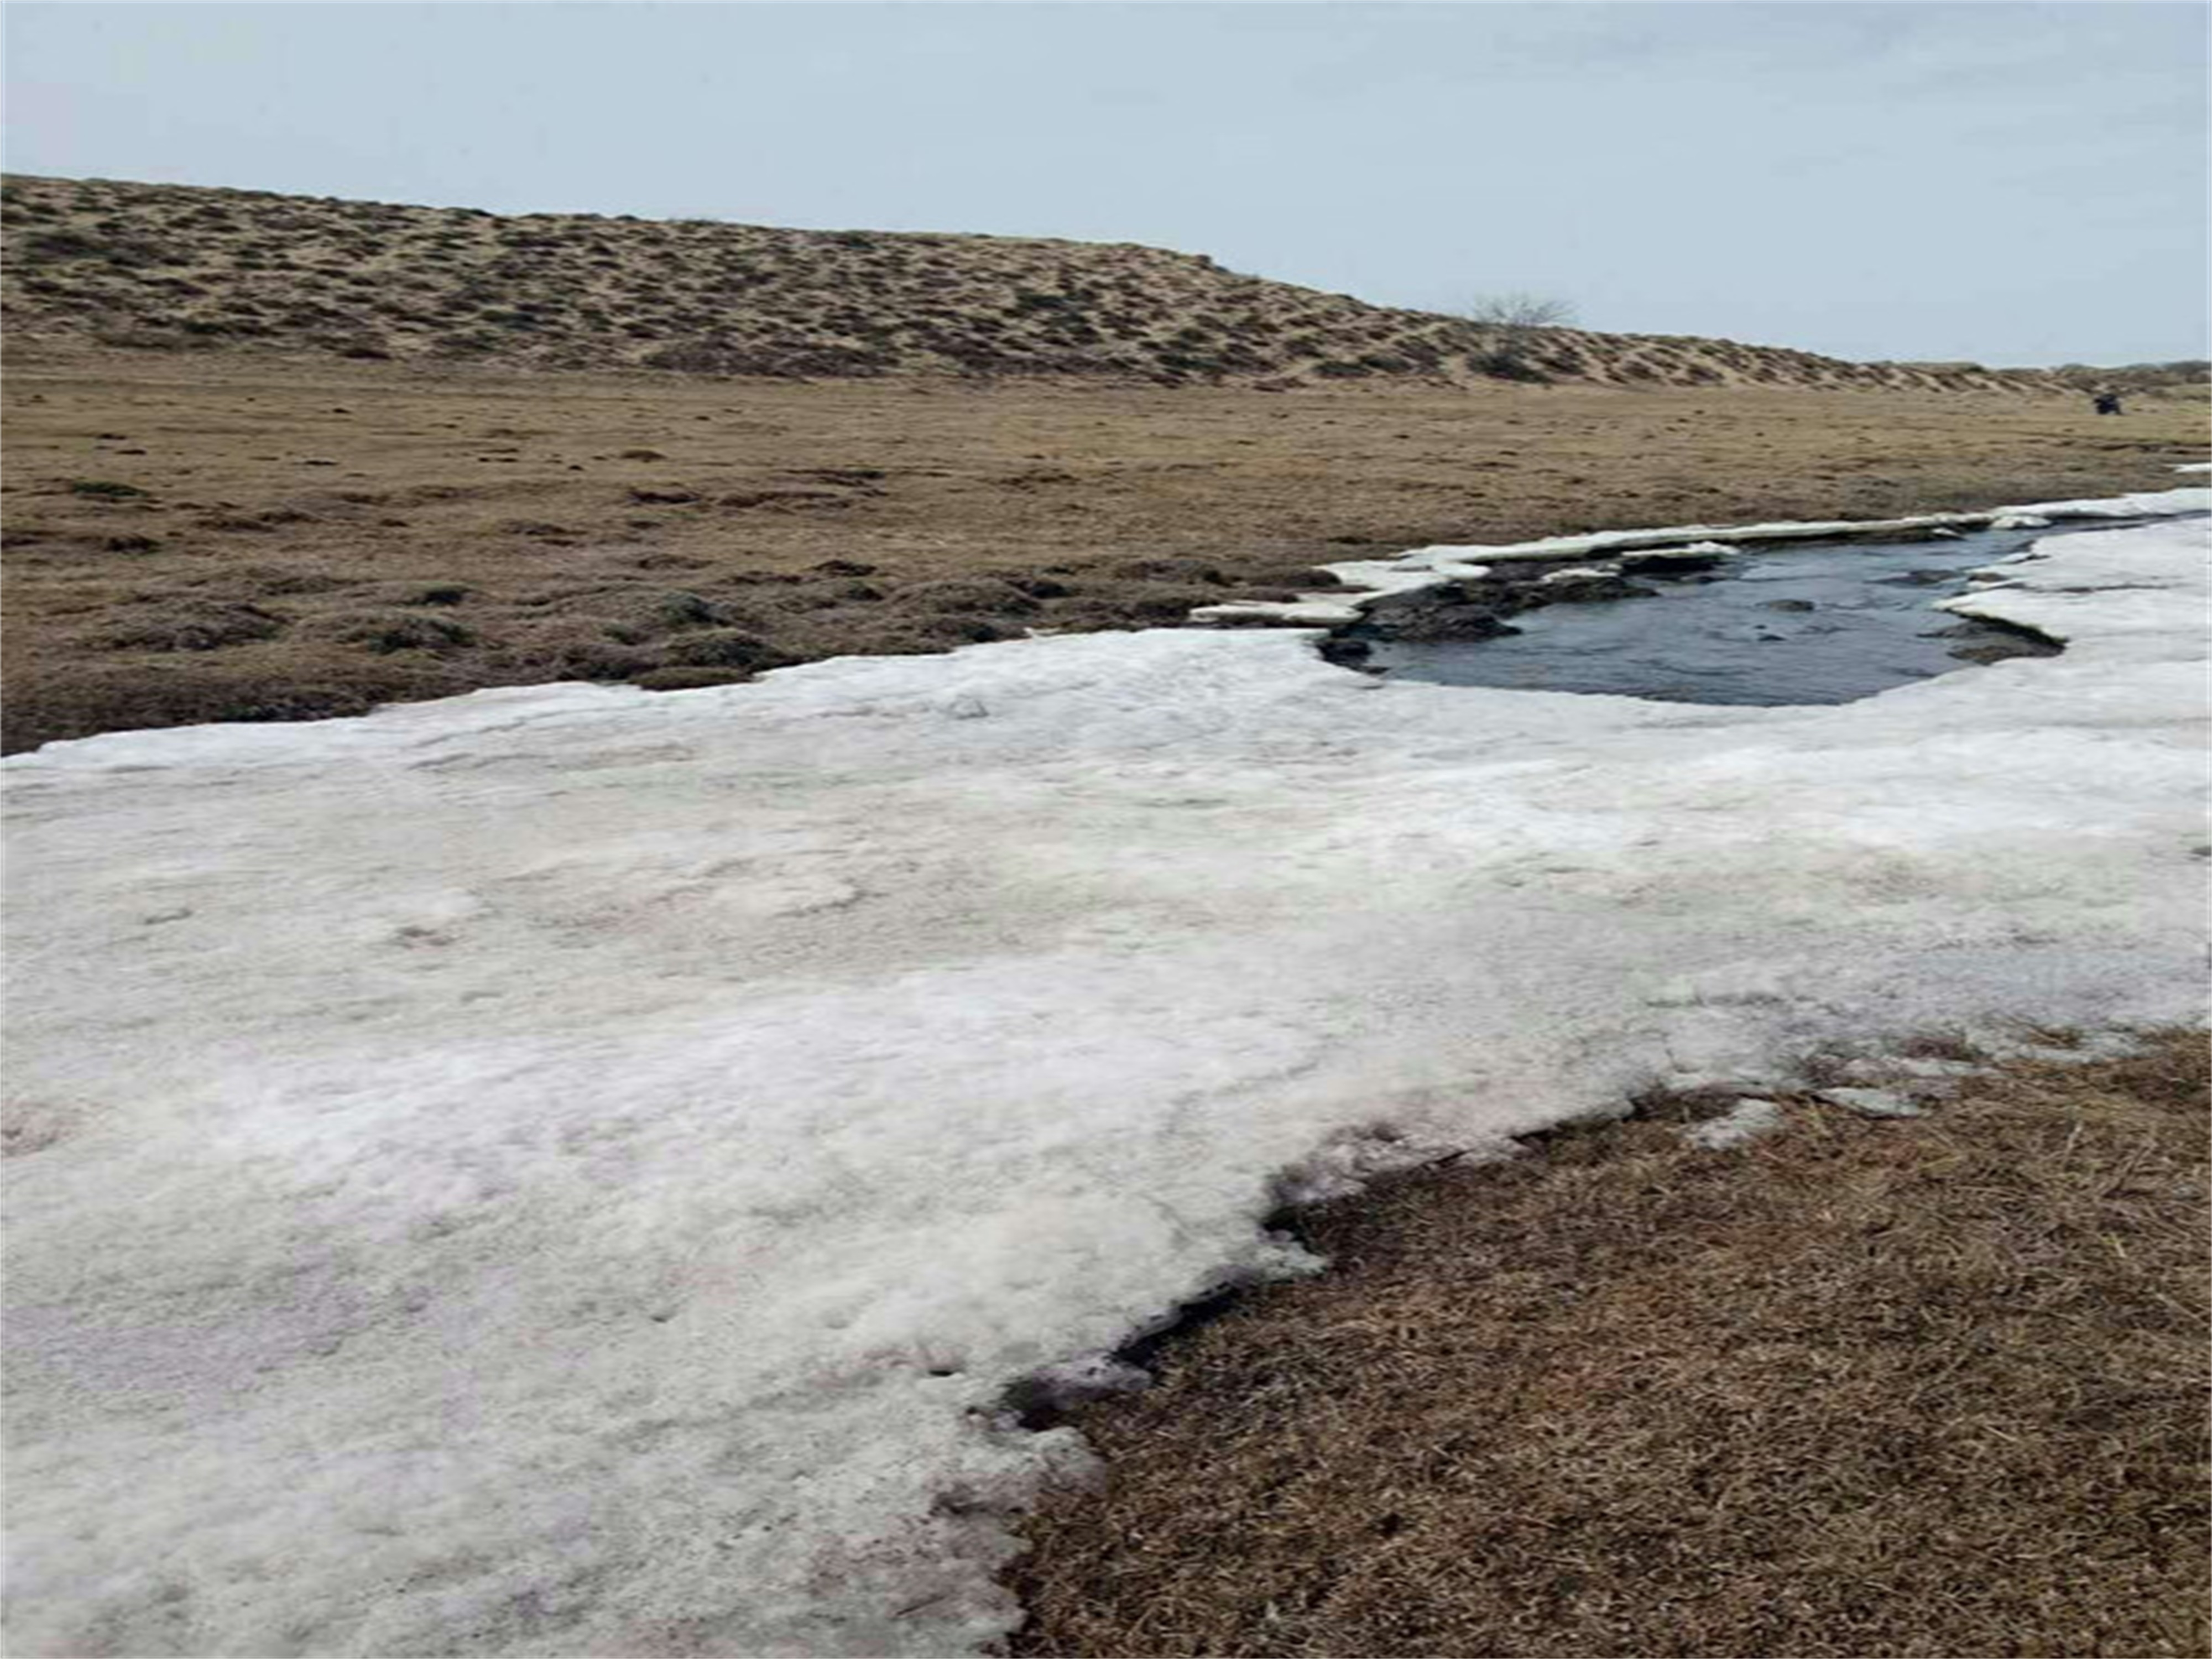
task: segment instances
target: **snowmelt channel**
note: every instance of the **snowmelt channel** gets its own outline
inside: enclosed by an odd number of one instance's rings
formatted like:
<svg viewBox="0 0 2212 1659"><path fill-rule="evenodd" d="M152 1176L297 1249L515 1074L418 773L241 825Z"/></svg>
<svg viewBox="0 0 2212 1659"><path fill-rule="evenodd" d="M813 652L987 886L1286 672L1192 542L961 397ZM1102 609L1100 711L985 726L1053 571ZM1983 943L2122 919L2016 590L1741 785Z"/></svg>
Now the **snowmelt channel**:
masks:
<svg viewBox="0 0 2212 1659"><path fill-rule="evenodd" d="M1510 613L1510 631L1488 639L1437 641L1382 639L1370 647L1357 665L1404 678L1448 684L1628 696L1708 704L1796 705L1844 702L1972 664L2057 649L2033 636L1946 614L1934 605L1971 590L1972 572L2013 556L2055 531L2015 528L1956 534L1949 539L1791 544L1722 562L1717 572L1669 574L1664 564L1630 572L1621 583L1633 597L1566 603Z"/></svg>

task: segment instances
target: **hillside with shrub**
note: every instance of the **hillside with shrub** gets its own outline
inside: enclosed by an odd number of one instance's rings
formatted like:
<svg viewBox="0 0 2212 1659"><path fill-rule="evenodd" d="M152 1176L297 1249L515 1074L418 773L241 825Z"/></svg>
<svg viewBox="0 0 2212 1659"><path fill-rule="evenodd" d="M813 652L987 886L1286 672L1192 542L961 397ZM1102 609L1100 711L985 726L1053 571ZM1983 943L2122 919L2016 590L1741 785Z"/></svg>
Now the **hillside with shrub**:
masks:
<svg viewBox="0 0 2212 1659"><path fill-rule="evenodd" d="M2142 363L2114 367L2069 364L2052 371L2061 380L2078 390L2109 388L2135 396L2157 396L2204 398L2212 389L2212 361L2183 360L2155 363Z"/></svg>
<svg viewBox="0 0 2212 1659"><path fill-rule="evenodd" d="M360 360L802 378L926 374L1257 385L1510 381L2050 392L2047 374L1960 365L1864 364L1723 340L1504 326L1382 306L1224 270L1208 258L1132 245L962 234L811 230L578 215L513 216L203 187L12 176L4 184L5 316L13 341L160 349L284 350Z"/></svg>

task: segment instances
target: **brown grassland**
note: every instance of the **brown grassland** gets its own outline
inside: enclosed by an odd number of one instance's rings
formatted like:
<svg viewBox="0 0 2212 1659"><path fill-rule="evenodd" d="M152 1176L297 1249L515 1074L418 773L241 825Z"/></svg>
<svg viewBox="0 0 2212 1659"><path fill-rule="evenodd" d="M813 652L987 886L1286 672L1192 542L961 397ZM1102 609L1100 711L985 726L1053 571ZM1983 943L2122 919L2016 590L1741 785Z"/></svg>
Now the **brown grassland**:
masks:
<svg viewBox="0 0 2212 1659"><path fill-rule="evenodd" d="M1030 1551L1007 1575L1032 1615L1010 1646L1016 1656L2198 1656L2206 1651L2206 1047L2202 1033L2164 1032L2128 1060L2003 1065L1923 1119L1871 1121L1794 1098L1779 1132L1726 1152L1686 1146L1677 1101L1615 1126L1555 1134L1519 1159L1415 1172L1306 1214L1300 1231L1334 1265L1322 1278L1259 1291L1152 1355L1152 1389L1077 1409L1073 1419L1106 1459L1106 1491L1054 1494L1024 1525Z"/></svg>
<svg viewBox="0 0 2212 1659"><path fill-rule="evenodd" d="M1276 395L1243 387L914 377L810 381L458 368L230 352L169 353L34 344L17 349L7 382L5 733L9 749L129 727L330 715L495 685L586 678L672 688L738 680L760 668L836 654L933 651L1038 629L1173 624L1194 605L1314 586L1313 564L1440 541L1492 541L1597 528L1796 517L1875 516L2167 485L2169 463L2202 453L2202 405L2147 398L2115 422L2073 398L1936 392L1526 385L1313 386Z"/></svg>

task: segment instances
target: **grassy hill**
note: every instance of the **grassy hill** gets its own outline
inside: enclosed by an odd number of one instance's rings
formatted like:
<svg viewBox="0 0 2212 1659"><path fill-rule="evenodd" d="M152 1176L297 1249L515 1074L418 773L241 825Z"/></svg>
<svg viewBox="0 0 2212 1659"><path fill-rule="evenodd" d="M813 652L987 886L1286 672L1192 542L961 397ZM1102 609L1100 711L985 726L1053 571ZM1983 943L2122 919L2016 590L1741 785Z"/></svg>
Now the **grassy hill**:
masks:
<svg viewBox="0 0 2212 1659"><path fill-rule="evenodd" d="M1234 273L1203 257L1131 245L957 234L810 230L576 215L512 216L200 187L11 176L0 191L6 260L0 290L13 339L152 349L256 349L529 369L634 369L799 378L927 374L1070 377L1275 386L1382 380L1449 384L1494 380L1698 386L1740 384L1929 390L2055 390L2047 374L1962 365L1857 364L1803 352L1695 337L1499 329Z"/></svg>

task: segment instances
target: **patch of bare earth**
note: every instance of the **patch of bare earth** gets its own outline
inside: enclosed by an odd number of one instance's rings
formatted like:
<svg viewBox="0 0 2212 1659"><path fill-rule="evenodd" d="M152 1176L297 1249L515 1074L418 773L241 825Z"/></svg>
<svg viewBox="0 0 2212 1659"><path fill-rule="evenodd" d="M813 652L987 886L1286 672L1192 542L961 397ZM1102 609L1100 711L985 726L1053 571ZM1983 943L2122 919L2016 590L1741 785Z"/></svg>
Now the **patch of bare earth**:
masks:
<svg viewBox="0 0 2212 1659"><path fill-rule="evenodd" d="M2075 399L1899 391L1511 386L1255 390L1023 381L716 380L678 374L528 374L206 351L186 355L17 346L6 386L6 747L184 722L315 718L493 686L587 678L666 689L738 681L767 666L836 655L943 650L1029 632L1174 625L1195 605L1327 585L1312 566L1435 542L1494 541L1589 529L1794 517L1869 517L2166 485L2168 464L2201 453L2200 421L2182 404L2145 403L2117 424Z"/></svg>
<svg viewBox="0 0 2212 1659"><path fill-rule="evenodd" d="M1030 1547L1009 1577L1031 1616L1010 1648L1018 1656L2200 1655L2206 1650L2206 1054L2203 1034L2166 1032L2127 1060L2004 1065L1921 1119L1874 1121L1793 1097L1779 1131L1725 1152L1691 1148L1666 1114L1557 1136L1515 1162L1427 1170L1307 1213L1302 1229L1334 1265L1321 1279L1261 1291L1154 1354L1152 1389L1082 1408L1074 1418L1110 1471L1105 1492L1054 1495L1023 1528Z"/></svg>

